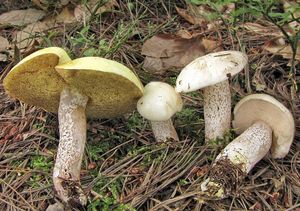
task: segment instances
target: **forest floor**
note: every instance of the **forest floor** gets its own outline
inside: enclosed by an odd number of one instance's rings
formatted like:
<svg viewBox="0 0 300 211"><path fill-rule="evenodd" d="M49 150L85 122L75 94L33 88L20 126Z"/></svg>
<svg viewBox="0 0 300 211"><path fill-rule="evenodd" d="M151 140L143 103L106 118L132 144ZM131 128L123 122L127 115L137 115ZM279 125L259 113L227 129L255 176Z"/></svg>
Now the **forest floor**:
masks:
<svg viewBox="0 0 300 211"><path fill-rule="evenodd" d="M163 81L173 85L181 69L196 57L218 50L239 50L248 54L249 64L241 73L230 79L233 108L237 102L245 96L255 93L265 93L274 97L285 105L293 114L296 126L295 139L287 156L282 159L273 159L268 155L256 165L241 183L237 185L227 199L217 200L203 196L199 185L208 175L211 164L220 151L237 136L233 129L223 139L212 141L210 145L204 142L203 98L201 91L182 95L184 103L183 110L174 116L173 121L181 141L177 143L155 143L149 122L141 117L137 111L119 118L109 119L88 119L87 143L81 171L81 183L89 197L87 206L72 210L265 210L300 210L300 67L297 63L300 58L300 50L294 53L294 60L288 37L294 38L294 46L299 45L299 21L292 25L283 25L292 21L279 13L286 14L285 7L288 1L275 4L276 19L267 19L269 13L260 16L246 5L213 3L203 6L202 1L147 1L91 1L87 3L71 0L52 1L48 0L5 0L0 4L0 210L46 210L49 205L59 202L53 191L52 172L59 141L58 122L57 115L23 103L8 96L3 88L2 81L13 66L29 54L44 47L57 46L64 48L72 58L87 56L100 56L120 62L136 72L144 85L151 81ZM11 11L35 9L26 13L18 11L5 17L1 15ZM161 43L158 48L155 42Z"/></svg>

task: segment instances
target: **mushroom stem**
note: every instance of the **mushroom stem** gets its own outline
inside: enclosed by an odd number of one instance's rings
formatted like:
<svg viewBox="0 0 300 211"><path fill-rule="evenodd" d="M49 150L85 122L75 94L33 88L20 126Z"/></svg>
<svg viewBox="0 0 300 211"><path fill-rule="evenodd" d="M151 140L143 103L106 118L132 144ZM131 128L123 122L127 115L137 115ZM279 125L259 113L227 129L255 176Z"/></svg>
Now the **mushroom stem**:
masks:
<svg viewBox="0 0 300 211"><path fill-rule="evenodd" d="M205 140L207 141L218 138L222 138L225 133L230 129L231 119L231 97L228 79L224 81L208 87L204 88L204 109L205 131Z"/></svg>
<svg viewBox="0 0 300 211"><path fill-rule="evenodd" d="M228 193L232 190L233 186L238 185L239 181L243 179L244 177L255 165L258 162L267 154L270 149L272 142L272 130L270 126L262 121L257 121L250 127L246 130L223 149L223 151L219 154L214 162L212 169L210 171L209 178L201 184L202 191L209 192L213 196L221 198L225 197Z"/></svg>
<svg viewBox="0 0 300 211"><path fill-rule="evenodd" d="M86 138L86 118L85 109L87 104L88 98L75 90L66 88L61 92L60 99L59 109L58 113L59 123L60 140L55 164L53 172L53 179L54 187L60 199L66 203L73 203L85 205L87 201L87 199L80 185L80 174L81 164L85 146Z"/></svg>
<svg viewBox="0 0 300 211"><path fill-rule="evenodd" d="M149 121L151 122L152 130L156 140L159 142L163 142L168 140L179 141L179 139L176 131L174 127L171 119L169 119L165 121Z"/></svg>

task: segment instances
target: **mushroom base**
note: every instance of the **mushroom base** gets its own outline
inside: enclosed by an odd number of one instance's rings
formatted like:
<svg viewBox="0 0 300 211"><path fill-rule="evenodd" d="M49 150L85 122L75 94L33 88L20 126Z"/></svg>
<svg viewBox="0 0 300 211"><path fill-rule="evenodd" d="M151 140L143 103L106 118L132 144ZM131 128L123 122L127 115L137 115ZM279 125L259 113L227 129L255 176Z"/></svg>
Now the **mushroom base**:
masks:
<svg viewBox="0 0 300 211"><path fill-rule="evenodd" d="M249 171L253 168L255 164L261 160L268 152L271 146L272 138L272 131L270 127L265 123L261 121L258 121L250 127L239 136L226 146L222 151L217 157L210 171L208 180L202 183L201 187L202 191L208 191L208 195L217 197L222 198L226 197L228 194L233 193Z"/></svg>
<svg viewBox="0 0 300 211"><path fill-rule="evenodd" d="M62 92L60 98L60 102L58 114L59 124L60 140L55 164L53 172L53 181L55 190L59 198L64 202L70 204L75 204L84 205L87 203L87 199L80 185L80 173L81 165L86 139L86 120L85 109L87 104L88 98L75 90L65 88Z"/></svg>
<svg viewBox="0 0 300 211"><path fill-rule="evenodd" d="M201 184L201 188L203 192L204 191L206 195L213 198L217 198L221 199L224 198L230 194L235 192L242 181L245 178L246 174L242 169L242 165L233 164L228 158L223 158L219 160L218 160L210 170L208 179Z"/></svg>
<svg viewBox="0 0 300 211"><path fill-rule="evenodd" d="M164 142L169 140L178 141L179 141L179 139L176 131L174 127L171 119L164 121L151 121L152 130L154 134L155 138L158 142Z"/></svg>

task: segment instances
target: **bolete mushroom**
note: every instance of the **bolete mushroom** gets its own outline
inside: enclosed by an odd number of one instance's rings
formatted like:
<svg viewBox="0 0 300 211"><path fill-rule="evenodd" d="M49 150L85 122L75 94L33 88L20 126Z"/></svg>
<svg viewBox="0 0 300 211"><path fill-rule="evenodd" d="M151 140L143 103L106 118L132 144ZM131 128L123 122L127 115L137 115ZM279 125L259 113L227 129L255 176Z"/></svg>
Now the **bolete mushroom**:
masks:
<svg viewBox="0 0 300 211"><path fill-rule="evenodd" d="M172 140L179 141L177 133L173 125L171 118L174 114L182 109L182 101L181 96L177 93L173 87L168 84L161 82L151 82L146 85L144 90L144 94L139 100L137 104L137 110L142 116L150 121L155 138L158 142L163 142L171 139Z"/></svg>
<svg viewBox="0 0 300 211"><path fill-rule="evenodd" d="M247 57L244 53L237 51L223 51L215 53L211 53L196 59L183 68L176 81L176 92L191 92L203 88L204 102L205 137L205 141L218 138L222 138L225 132L226 132L230 129L231 117L231 97L228 77L232 76L240 72L244 68L248 61Z"/></svg>
<svg viewBox="0 0 300 211"><path fill-rule="evenodd" d="M235 107L233 125L237 132L240 135L225 147L215 160L208 179L201 185L202 191L207 191L215 196L222 198L228 195L232 187L240 181L270 150L272 158L284 158L288 153L294 137L295 129L295 125L293 117L291 113L287 108L274 98L266 94L253 94L242 99Z"/></svg>
<svg viewBox="0 0 300 211"><path fill-rule="evenodd" d="M107 118L115 117L131 111L135 108L137 100L142 96L143 91L143 87L136 75L123 65L114 61L97 57L88 57L71 60L62 48L50 47L36 52L27 57L17 64L4 79L4 87L8 94L26 103L40 107L48 111L58 113L60 138L56 161L53 172L53 179L54 187L59 197L64 202L69 203L86 204L87 200L80 184L80 170L86 139L86 113L88 117Z"/></svg>

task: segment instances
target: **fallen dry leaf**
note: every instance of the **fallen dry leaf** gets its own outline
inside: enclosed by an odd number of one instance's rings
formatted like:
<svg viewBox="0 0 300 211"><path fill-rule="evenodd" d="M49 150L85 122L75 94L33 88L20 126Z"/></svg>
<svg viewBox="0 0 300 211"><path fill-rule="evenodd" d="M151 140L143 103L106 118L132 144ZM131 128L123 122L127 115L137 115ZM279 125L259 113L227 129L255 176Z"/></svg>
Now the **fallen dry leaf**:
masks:
<svg viewBox="0 0 300 211"><path fill-rule="evenodd" d="M43 35L41 34L49 29L56 27L63 26L67 24L73 23L77 21L73 11L69 9L68 5L62 9L62 10L58 15L54 16L50 16L43 20L28 25L23 29L22 30L17 32L14 38L14 42L15 41L18 48L21 49L25 48L31 44L34 40L39 41L41 40L35 35Z"/></svg>
<svg viewBox="0 0 300 211"><path fill-rule="evenodd" d="M0 36L0 62L4 62L8 60L8 56L4 53L2 52L7 52L7 50L10 46L8 40L5 38L4 37Z"/></svg>
<svg viewBox="0 0 300 211"><path fill-rule="evenodd" d="M209 29L212 29L218 25L223 22L220 20L209 20L208 16L216 11L210 7L206 4L202 4L198 6L197 6L193 4L187 4L187 9L184 9L176 7L176 10L179 15L187 21L192 24L196 25L205 26ZM223 18L227 19L229 15L235 8L235 4L233 3L228 3L228 5L224 5L223 7L220 7L218 12L219 14L223 14Z"/></svg>
<svg viewBox="0 0 300 211"><path fill-rule="evenodd" d="M4 62L8 60L8 58L6 54L0 53L0 62Z"/></svg>
<svg viewBox="0 0 300 211"><path fill-rule="evenodd" d="M111 11L116 7L120 7L119 6L116 0L110 0L105 3L105 4L98 8L97 9L99 2L98 0L91 0L85 5L86 4L77 5L74 10L74 14L76 18L78 21L87 19L91 16L91 12L94 12L95 15L100 14Z"/></svg>
<svg viewBox="0 0 300 211"><path fill-rule="evenodd" d="M292 49L290 45L289 44L285 44L283 45L273 40L273 41L268 42L264 47L265 50L269 51L269 52L274 54L283 56L283 58L290 59L292 59L293 55ZM297 46L297 50L295 60L300 61L300 42L299 40ZM290 61L288 65L291 65L291 63Z"/></svg>
<svg viewBox="0 0 300 211"><path fill-rule="evenodd" d="M40 20L45 16L45 12L41 10L33 9L27 9L25 10L15 10L4 13L0 15L0 27L10 26L24 26L28 24L35 23L35 22Z"/></svg>
<svg viewBox="0 0 300 211"><path fill-rule="evenodd" d="M265 36L282 37L283 35L279 28L270 23L269 23L266 21L264 21L265 26L258 23L255 23L247 22L241 25L241 27L246 29L249 31L259 35Z"/></svg>
<svg viewBox="0 0 300 211"><path fill-rule="evenodd" d="M99 0L93 0L88 2L86 6L84 5L79 5L73 10L71 5L65 6L58 15L54 16L50 16L40 21L36 21L33 23L29 24L23 29L15 34L14 39L18 48L23 49L31 45L35 41L40 41L40 38L43 33L52 28L56 30L64 29L63 28L66 24L70 24L75 23L83 19L87 19L90 15L89 10L85 7L87 6L91 9L95 9ZM119 4L114 0L110 0L105 4L97 9L96 14L106 12L111 10ZM69 1L65 0L61 0L61 4L65 4ZM40 2L39 0L35 2Z"/></svg>
<svg viewBox="0 0 300 211"><path fill-rule="evenodd" d="M154 36L145 42L142 48L142 55L145 55L146 57L144 61L143 68L144 68L157 74L163 74L167 70L177 68L181 68L185 66L189 63L196 58L214 50L218 48L218 43L215 41L206 39L198 35L188 39L180 37L175 35L167 34L162 34Z"/></svg>
<svg viewBox="0 0 300 211"><path fill-rule="evenodd" d="M5 38L1 36L0 37L0 52L8 50L6 49L9 48L10 45L9 44L8 40Z"/></svg>
<svg viewBox="0 0 300 211"><path fill-rule="evenodd" d="M17 32L14 38L14 42L15 41L18 48L21 49L25 48L31 44L36 38L37 40L36 36L37 34L47 30L53 27L54 26L53 23L49 22L42 22L38 21L38 22L27 25L22 31Z"/></svg>
<svg viewBox="0 0 300 211"><path fill-rule="evenodd" d="M300 10L299 2L284 0L283 3L283 5L285 13L292 13L294 18L299 19L300 17ZM293 22L289 22L288 25L292 32L292 34L296 34L300 29L300 23L296 21L291 21Z"/></svg>
<svg viewBox="0 0 300 211"><path fill-rule="evenodd" d="M203 17L197 17L187 10L177 7L175 7L176 10L179 15L187 21L192 24L197 25L201 25L207 22L207 20Z"/></svg>
<svg viewBox="0 0 300 211"><path fill-rule="evenodd" d="M59 0L61 1L55 0L57 1L49 0L31 0L33 4L34 4L41 9L46 11L51 4L52 7L59 8L60 8L67 5L69 2L69 0Z"/></svg>
<svg viewBox="0 0 300 211"><path fill-rule="evenodd" d="M65 23L63 24L73 23L77 21L76 16L75 18L74 10L72 10L68 7L67 6L62 9L62 10L57 16L53 18L57 23Z"/></svg>

